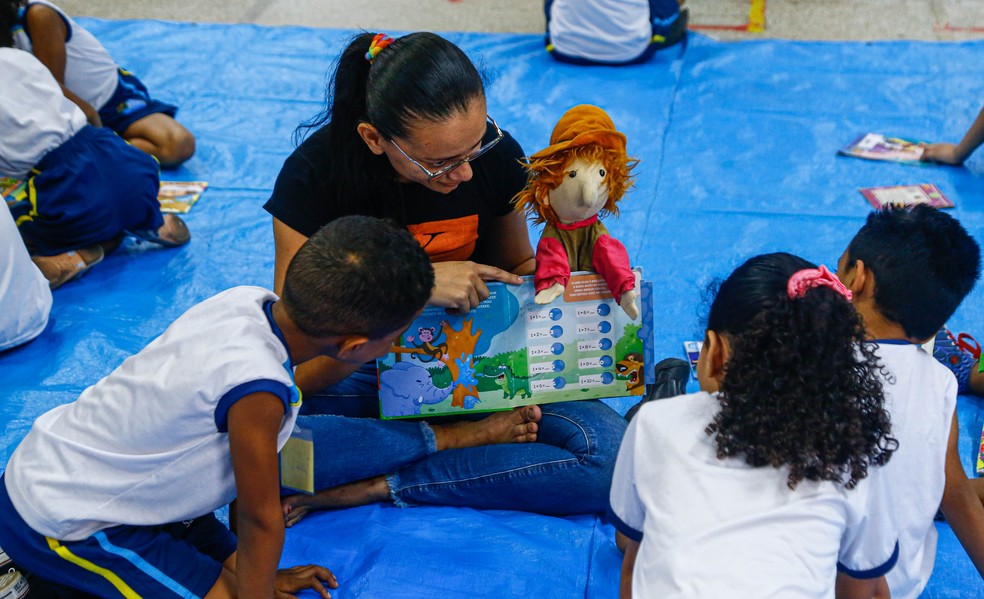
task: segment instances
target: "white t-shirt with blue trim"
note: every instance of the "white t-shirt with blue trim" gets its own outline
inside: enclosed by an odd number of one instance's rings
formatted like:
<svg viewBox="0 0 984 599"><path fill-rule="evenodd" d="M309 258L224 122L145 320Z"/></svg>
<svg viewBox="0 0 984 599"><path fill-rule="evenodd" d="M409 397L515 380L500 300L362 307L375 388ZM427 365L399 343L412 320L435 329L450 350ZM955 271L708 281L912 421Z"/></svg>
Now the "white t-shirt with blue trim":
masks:
<svg viewBox="0 0 984 599"><path fill-rule="evenodd" d="M859 576L880 576L895 563L897 548L894 522L872 514L887 514L877 469L850 491L830 482L801 481L794 491L787 487L788 468L751 467L741 459L718 459L714 439L703 431L721 407L714 395L703 392L647 403L632 420L622 443L614 473L609 515L618 530L641 543L633 573L633 595L641 597L802 597L833 598L837 568L844 568Z"/></svg>
<svg viewBox="0 0 984 599"><path fill-rule="evenodd" d="M630 61L640 56L652 42L653 35L649 0L553 0L549 5L547 32L552 49L565 55L592 61L615 63Z"/></svg>
<svg viewBox="0 0 984 599"><path fill-rule="evenodd" d="M897 566L886 576L893 598L917 598L927 584L933 569L936 555L937 535L934 519L940 505L946 481L945 472L946 453L957 396L957 383L953 373L919 346L903 342L881 341L876 352L889 376L883 378L883 386L892 424L892 433L900 445L884 469L893 496L892 509L899 524L900 557Z"/></svg>
<svg viewBox="0 0 984 599"><path fill-rule="evenodd" d="M277 440L278 451L288 441L301 401L293 380L290 359L283 337L270 316L270 306L277 298L272 292L254 287L237 287L219 294L191 308L140 352L124 361L116 370L83 392L75 402L55 408L39 417L9 460L5 475L6 487L14 507L30 527L43 535L67 541L84 539L95 532L118 524L153 525L181 521L209 513L235 499L236 491L227 430L227 412L237 400L257 391L272 392L283 401L285 409Z"/></svg>
<svg viewBox="0 0 984 599"><path fill-rule="evenodd" d="M65 97L58 83L43 64L31 54L14 48L0 48L0 175L21 179L26 178L43 157L69 140L87 124L85 115L80 108Z"/></svg>
<svg viewBox="0 0 984 599"><path fill-rule="evenodd" d="M109 101L116 89L118 82L118 65L98 39L86 29L80 26L58 7L50 2L43 0L30 0L27 6L36 5L43 5L57 12L67 27L67 38L65 42L66 58L64 77L66 87L92 106L98 111ZM14 29L14 47L30 52L33 46L28 33L21 26Z"/></svg>

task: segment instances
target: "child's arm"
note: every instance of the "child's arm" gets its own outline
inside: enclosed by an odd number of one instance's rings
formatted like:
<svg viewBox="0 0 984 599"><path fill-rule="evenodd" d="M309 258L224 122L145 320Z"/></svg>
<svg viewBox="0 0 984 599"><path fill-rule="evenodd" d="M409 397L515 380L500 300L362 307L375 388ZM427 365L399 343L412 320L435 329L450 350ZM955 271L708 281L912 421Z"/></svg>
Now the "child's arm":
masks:
<svg viewBox="0 0 984 599"><path fill-rule="evenodd" d="M978 116L959 144L943 143L926 144L922 158L925 161L931 161L955 165L961 165L984 141L984 109L982 109Z"/></svg>
<svg viewBox="0 0 984 599"><path fill-rule="evenodd" d="M623 535L623 540L625 544L623 560L621 569L620 588L620 599L631 599L632 595L632 579L634 567L640 543L629 538Z"/></svg>
<svg viewBox="0 0 984 599"><path fill-rule="evenodd" d="M65 86L66 50L65 46L68 30L65 22L57 12L50 8L41 4L37 4L30 7L26 17L28 31L30 31L33 53L49 70L62 87L65 96L82 109L90 123L96 126L101 125L97 110L70 90Z"/></svg>
<svg viewBox="0 0 984 599"><path fill-rule="evenodd" d="M961 462L957 446L959 429L957 417L954 413L948 444L945 468L946 480L941 508L946 519L980 574L984 577L984 507L971 486Z"/></svg>
<svg viewBox="0 0 984 599"><path fill-rule="evenodd" d="M288 581L278 577L278 565L283 544L285 526L280 506L277 437L284 414L284 403L272 393L256 392L236 401L228 412L229 440L237 491L239 541L235 568L236 574L237 595L240 599L251 597L273 597L275 589L291 592L310 587L326 598L330 596L321 581L337 588L334 577L325 568L314 567L307 572L308 576L295 577L289 582L294 588L282 588Z"/></svg>
<svg viewBox="0 0 984 599"><path fill-rule="evenodd" d="M884 576L872 579L859 579L853 578L839 571L836 580L835 593L836 599L889 599L891 595L887 582Z"/></svg>

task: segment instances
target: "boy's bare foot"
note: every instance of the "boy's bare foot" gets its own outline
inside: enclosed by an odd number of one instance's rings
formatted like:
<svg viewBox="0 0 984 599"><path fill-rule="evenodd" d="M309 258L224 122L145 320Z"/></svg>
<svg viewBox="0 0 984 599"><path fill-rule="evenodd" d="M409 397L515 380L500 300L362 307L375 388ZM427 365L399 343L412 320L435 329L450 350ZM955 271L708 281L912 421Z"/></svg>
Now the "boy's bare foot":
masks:
<svg viewBox="0 0 984 599"><path fill-rule="evenodd" d="M79 249L52 256L32 256L32 260L48 281L51 289L55 289L75 278L79 277L102 260L104 256L104 251L100 245L95 245Z"/></svg>
<svg viewBox="0 0 984 599"><path fill-rule="evenodd" d="M298 522L309 512L324 509L333 509L357 506L382 501L389 499L389 488L384 475L372 478L354 482L320 491L313 495L295 495L282 498L281 505L285 522L285 526L289 528Z"/></svg>
<svg viewBox="0 0 984 599"><path fill-rule="evenodd" d="M443 425L432 425L438 450L479 446L494 444L519 443L531 443L536 441L538 424L543 414L537 405L532 405L517 408L507 412L498 412L478 421L466 421Z"/></svg>

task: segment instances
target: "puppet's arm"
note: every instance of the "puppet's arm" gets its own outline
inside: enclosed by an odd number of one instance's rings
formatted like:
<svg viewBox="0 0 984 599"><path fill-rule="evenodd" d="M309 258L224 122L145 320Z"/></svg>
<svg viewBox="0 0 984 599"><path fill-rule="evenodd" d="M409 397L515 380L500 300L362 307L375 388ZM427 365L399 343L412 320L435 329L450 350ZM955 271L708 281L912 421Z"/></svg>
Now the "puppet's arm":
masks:
<svg viewBox="0 0 984 599"><path fill-rule="evenodd" d="M592 264L595 270L604 278L611 293L617 299L620 306L631 319L635 320L639 314L639 309L636 300L638 294L635 290L635 276L631 270L627 250L621 242L609 235L602 235L596 240L592 253Z"/></svg>
<svg viewBox="0 0 984 599"><path fill-rule="evenodd" d="M562 294L570 278L570 268L567 254L561 242L552 237L542 236L538 244L536 252L536 268L534 278L535 290L537 291L534 301L538 304L548 304Z"/></svg>

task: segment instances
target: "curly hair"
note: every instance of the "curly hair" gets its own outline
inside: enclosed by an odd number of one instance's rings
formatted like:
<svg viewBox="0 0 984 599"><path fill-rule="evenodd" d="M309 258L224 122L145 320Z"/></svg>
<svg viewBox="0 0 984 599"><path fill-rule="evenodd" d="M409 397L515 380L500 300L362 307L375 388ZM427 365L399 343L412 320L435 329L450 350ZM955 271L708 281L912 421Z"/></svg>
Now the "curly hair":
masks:
<svg viewBox="0 0 984 599"><path fill-rule="evenodd" d="M639 161L629 157L623 152L598 145L574 146L568 150L522 164L529 175L529 184L513 198L516 210L527 212L530 220L537 224L549 222L555 224L558 220L555 212L546 202L549 192L559 187L569 164L579 158L587 162L601 161L606 171L606 181L609 187L608 200L599 213L602 217L608 214L618 215L618 203L633 184L632 171Z"/></svg>
<svg viewBox="0 0 984 599"><path fill-rule="evenodd" d="M722 283L708 317L708 329L725 336L731 348L718 398L721 408L705 431L715 437L718 458L743 456L749 466L789 467L788 486L793 490L801 480L836 482L852 488L868 474L868 467L884 465L898 445L890 433L890 423L878 374L880 367L872 348L866 344L863 323L848 300L828 287L818 287L793 300L789 298L786 285L792 273L816 266L788 253L760 255L747 261Z"/></svg>

